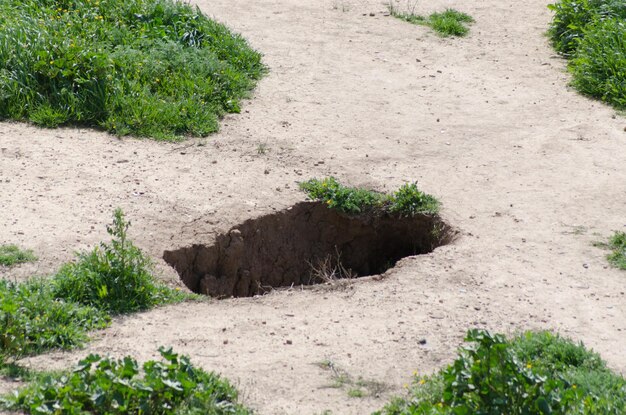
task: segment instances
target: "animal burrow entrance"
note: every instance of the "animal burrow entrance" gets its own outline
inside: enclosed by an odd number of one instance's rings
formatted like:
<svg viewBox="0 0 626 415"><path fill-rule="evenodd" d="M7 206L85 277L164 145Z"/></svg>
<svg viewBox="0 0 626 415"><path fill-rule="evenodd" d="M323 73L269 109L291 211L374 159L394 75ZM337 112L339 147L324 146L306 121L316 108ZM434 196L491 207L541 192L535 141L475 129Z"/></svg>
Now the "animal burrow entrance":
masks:
<svg viewBox="0 0 626 415"><path fill-rule="evenodd" d="M285 210L248 220L234 227L224 234L218 235L212 243L194 245L164 252L163 257L166 262L174 267L187 287L195 292L220 298L254 296L278 287L316 284L339 278L359 277L379 274L394 266L397 261L407 256L429 253L437 247L450 242L452 235L450 227L437 216L419 215L408 217L387 214L367 215L346 215L319 202L301 202Z"/></svg>

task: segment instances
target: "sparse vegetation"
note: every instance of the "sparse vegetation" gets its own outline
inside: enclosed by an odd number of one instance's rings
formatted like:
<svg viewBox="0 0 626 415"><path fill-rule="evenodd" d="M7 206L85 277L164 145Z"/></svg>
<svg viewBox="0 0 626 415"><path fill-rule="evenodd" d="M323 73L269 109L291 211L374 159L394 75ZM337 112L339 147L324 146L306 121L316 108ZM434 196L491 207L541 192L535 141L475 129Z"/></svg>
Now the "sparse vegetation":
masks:
<svg viewBox="0 0 626 415"><path fill-rule="evenodd" d="M528 333L508 341L502 335L494 335L482 330L470 330L466 338L470 344L460 349L458 358L450 365L433 376L416 376L407 398L397 399L385 407L378 415L461 414L579 414L616 415L626 413L626 380L610 371L600 357L583 346L548 332Z"/></svg>
<svg viewBox="0 0 626 415"><path fill-rule="evenodd" d="M379 397L388 390L388 386L385 383L374 380L366 380L361 377L355 379L346 371L338 367L332 360L327 359L315 364L322 369L330 372L332 383L326 387L330 388L343 389L346 391L347 396L352 398L375 397Z"/></svg>
<svg viewBox="0 0 626 415"><path fill-rule="evenodd" d="M569 67L573 75L572 85L580 92L603 101L620 109L626 109L626 73L622 70L626 65L626 3L620 0L563 0L549 6L555 13L549 32L554 48L570 60Z"/></svg>
<svg viewBox="0 0 626 415"><path fill-rule="evenodd" d="M182 2L171 0L26 0L7 0L0 3L0 119L29 120L38 125L49 127L66 124L96 126L119 135L129 134L170 140L189 135L204 136L217 130L219 117L226 112L239 112L239 100L246 96L265 71L260 54L251 49L243 38L203 15L200 10Z"/></svg>
<svg viewBox="0 0 626 415"><path fill-rule="evenodd" d="M454 36L461 37L466 35L469 31L468 24L473 23L474 19L468 14L449 8L442 12L433 13L426 17L415 14L415 3L408 5L406 9L402 9L399 5L397 1L391 0L388 4L388 9L391 15L395 17L413 24L428 26L441 36L446 37Z"/></svg>
<svg viewBox="0 0 626 415"><path fill-rule="evenodd" d="M348 214L359 214L377 212L388 212L399 215L408 216L419 214L436 214L439 209L439 202L432 196L420 191L415 183L405 184L392 194L385 194L361 188L344 187L333 176L323 179L313 179L300 183L300 187L311 199L321 201L327 204L329 208L336 209Z"/></svg>
<svg viewBox="0 0 626 415"><path fill-rule="evenodd" d="M160 348L162 361L147 361L140 369L136 360L128 356L119 360L104 358L93 354L82 360L72 372L63 374L51 374L39 377L31 384L14 395L8 396L0 400L0 406L10 410L19 410L38 415L58 413L69 414L89 413L94 414L120 414L190 415L194 414L231 415L244 415L252 413L238 403L238 392L225 380L213 373L208 373L192 365L188 357L173 353L171 349Z"/></svg>
<svg viewBox="0 0 626 415"><path fill-rule="evenodd" d="M615 267L626 271L626 232L615 232L609 239L608 243L596 243L595 245L599 247L611 250L612 252L607 255L608 261Z"/></svg>
<svg viewBox="0 0 626 415"><path fill-rule="evenodd" d="M33 252L30 250L21 250L18 246L11 244L7 245L0 245L0 266L5 266L9 267L18 264L34 261L37 259Z"/></svg>

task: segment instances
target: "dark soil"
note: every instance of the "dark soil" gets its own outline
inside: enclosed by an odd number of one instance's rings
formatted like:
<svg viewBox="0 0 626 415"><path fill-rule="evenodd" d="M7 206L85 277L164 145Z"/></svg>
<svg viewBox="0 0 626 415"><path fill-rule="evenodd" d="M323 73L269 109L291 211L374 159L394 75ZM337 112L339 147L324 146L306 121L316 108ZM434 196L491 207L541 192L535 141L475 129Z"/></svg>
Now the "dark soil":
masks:
<svg viewBox="0 0 626 415"><path fill-rule="evenodd" d="M260 294L277 287L314 284L339 278L368 276L383 273L403 257L427 253L451 240L451 230L438 216L426 215L403 217L388 214L353 216L330 209L320 202L301 202L283 211L244 221L224 234L217 236L216 240L164 252L163 259L174 267L187 287L195 292L217 297L240 297Z"/></svg>

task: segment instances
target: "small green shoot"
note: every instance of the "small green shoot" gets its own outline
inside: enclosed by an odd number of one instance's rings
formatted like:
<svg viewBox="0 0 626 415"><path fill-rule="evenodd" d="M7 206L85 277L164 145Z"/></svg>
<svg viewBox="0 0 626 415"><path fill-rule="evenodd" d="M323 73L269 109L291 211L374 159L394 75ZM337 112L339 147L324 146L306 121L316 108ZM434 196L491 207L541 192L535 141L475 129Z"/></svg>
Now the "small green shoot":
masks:
<svg viewBox="0 0 626 415"><path fill-rule="evenodd" d="M0 266L5 266L9 267L18 264L35 261L37 258L31 250L21 250L18 246L11 244L7 245L0 245Z"/></svg>

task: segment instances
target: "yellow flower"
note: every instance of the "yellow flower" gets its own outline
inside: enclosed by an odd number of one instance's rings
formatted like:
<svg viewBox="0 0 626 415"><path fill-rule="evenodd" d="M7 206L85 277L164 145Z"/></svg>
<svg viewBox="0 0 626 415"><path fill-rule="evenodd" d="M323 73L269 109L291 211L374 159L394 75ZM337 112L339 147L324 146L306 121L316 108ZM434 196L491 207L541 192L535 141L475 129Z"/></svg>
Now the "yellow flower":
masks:
<svg viewBox="0 0 626 415"><path fill-rule="evenodd" d="M532 364L531 363L527 363L526 367L527 369L531 369L532 368Z"/></svg>
<svg viewBox="0 0 626 415"><path fill-rule="evenodd" d="M327 203L329 206L332 202L332 200L328 200Z"/></svg>
<svg viewBox="0 0 626 415"><path fill-rule="evenodd" d="M572 386L573 389L576 389L577 387L576 383L575 385L574 383Z"/></svg>
<svg viewBox="0 0 626 415"><path fill-rule="evenodd" d="M54 60L52 60L51 62L50 60L50 65L53 65L54 64Z"/></svg>
<svg viewBox="0 0 626 415"><path fill-rule="evenodd" d="M420 385L423 385L427 382L423 379L422 379L418 382Z"/></svg>
<svg viewBox="0 0 626 415"><path fill-rule="evenodd" d="M409 385L405 383L403 386L406 390L407 389L409 388Z"/></svg>

